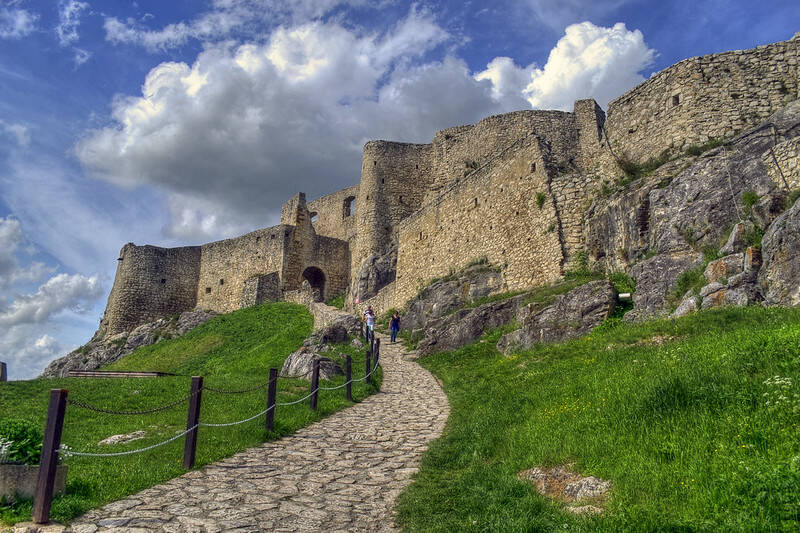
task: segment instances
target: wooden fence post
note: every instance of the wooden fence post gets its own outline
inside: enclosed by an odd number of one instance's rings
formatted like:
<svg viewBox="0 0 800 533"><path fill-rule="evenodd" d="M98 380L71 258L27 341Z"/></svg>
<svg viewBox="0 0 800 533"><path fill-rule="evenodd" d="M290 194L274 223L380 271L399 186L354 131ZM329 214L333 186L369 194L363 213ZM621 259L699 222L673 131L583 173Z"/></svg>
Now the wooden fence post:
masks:
<svg viewBox="0 0 800 533"><path fill-rule="evenodd" d="M352 359L350 355L347 355L346 358L346 400L353 402L352 393L352 385L351 381L352 377Z"/></svg>
<svg viewBox="0 0 800 533"><path fill-rule="evenodd" d="M68 389L51 389L49 406L38 475L36 491L34 500L33 519L36 524L43 524L49 522L49 518L52 501L58 458L58 450L60 446Z"/></svg>
<svg viewBox="0 0 800 533"><path fill-rule="evenodd" d="M374 353L375 338L374 329L371 332L369 341L370 349L371 352Z"/></svg>
<svg viewBox="0 0 800 533"><path fill-rule="evenodd" d="M380 353L380 338L377 338L375 342L374 362L372 366L377 367L379 359Z"/></svg>
<svg viewBox="0 0 800 533"><path fill-rule="evenodd" d="M360 327L360 336L363 340L365 338L364 335L364 324L365 323L361 322Z"/></svg>
<svg viewBox="0 0 800 533"><path fill-rule="evenodd" d="M265 423L267 431L272 431L273 429L276 401L276 395L278 371L277 368L270 368L267 401L267 406L268 410L266 413L266 418Z"/></svg>
<svg viewBox="0 0 800 533"><path fill-rule="evenodd" d="M188 469L193 468L195 462L198 427L201 399L203 383L203 376L193 376L191 384L191 396L189 401L189 405L187 419L187 425L186 429L194 428L186 434L185 439L183 462L183 468Z"/></svg>
<svg viewBox="0 0 800 533"><path fill-rule="evenodd" d="M311 394L309 404L311 410L317 410L318 391L319 377L320 359L316 358L313 362L312 369L312 375L310 389L311 387Z"/></svg>
<svg viewBox="0 0 800 533"><path fill-rule="evenodd" d="M370 371L371 367L371 351L369 347L368 347L366 352L365 369L366 367L365 379L366 383L370 383L371 381Z"/></svg>
<svg viewBox="0 0 800 533"><path fill-rule="evenodd" d="M0 382L6 382L7 380L7 364L4 362L0 362Z"/></svg>

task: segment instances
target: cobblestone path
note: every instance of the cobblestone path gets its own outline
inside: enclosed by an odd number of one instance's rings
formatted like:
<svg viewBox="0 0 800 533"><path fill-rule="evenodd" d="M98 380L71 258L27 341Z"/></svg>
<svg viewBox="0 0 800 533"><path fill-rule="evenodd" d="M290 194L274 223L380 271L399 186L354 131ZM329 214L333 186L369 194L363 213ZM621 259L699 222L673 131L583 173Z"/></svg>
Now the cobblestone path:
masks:
<svg viewBox="0 0 800 533"><path fill-rule="evenodd" d="M384 374L381 392L282 439L264 444L88 513L71 524L74 533L89 533L109 531L147 532L152 531L182 532L259 531L395 531L393 507L396 498L418 468L421 456L428 443L442 433L449 410L446 396L433 376L413 361L399 343L394 345L382 338L381 363Z"/></svg>

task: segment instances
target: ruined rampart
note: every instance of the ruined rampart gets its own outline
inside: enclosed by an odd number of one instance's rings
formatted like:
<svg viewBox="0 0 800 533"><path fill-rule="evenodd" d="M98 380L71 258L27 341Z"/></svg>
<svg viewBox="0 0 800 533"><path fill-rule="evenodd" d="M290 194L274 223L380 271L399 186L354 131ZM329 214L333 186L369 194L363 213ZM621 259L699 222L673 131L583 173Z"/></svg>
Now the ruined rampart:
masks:
<svg viewBox="0 0 800 533"><path fill-rule="evenodd" d="M359 186L357 185L324 196L308 203L307 208L310 213L313 226L316 234L345 241L349 241L355 237L356 228L355 219L355 209Z"/></svg>
<svg viewBox="0 0 800 533"><path fill-rule="evenodd" d="M135 326L194 308L197 302L196 292L200 272L201 248L197 246L177 248L163 248L147 245L139 247L130 242L121 249L113 287L109 297L101 327L104 331L105 337L132 330Z"/></svg>
<svg viewBox="0 0 800 533"><path fill-rule="evenodd" d="M725 138L754 125L800 96L798 84L798 68L800 37L748 50L728 52L686 59L654 75L638 86L610 103L608 110L607 132L613 147L635 161L641 161L656 156L666 149L682 150L693 144L701 145L712 138Z"/></svg>
<svg viewBox="0 0 800 533"><path fill-rule="evenodd" d="M239 237L210 243L202 246L199 278L195 287L197 306L203 309L207 309L222 313L241 308L242 294L246 280L251 277L281 271L285 252L293 227L284 225L279 225L269 228L255 231Z"/></svg>
<svg viewBox="0 0 800 533"><path fill-rule="evenodd" d="M531 135L514 144L488 163L457 183L453 183L436 198L400 224L397 275L393 305L402 305L431 279L462 268L472 261L486 257L491 263L502 266L507 289L512 290L550 282L560 276L563 253L559 235L559 225L550 188L550 175L557 170L542 139Z"/></svg>

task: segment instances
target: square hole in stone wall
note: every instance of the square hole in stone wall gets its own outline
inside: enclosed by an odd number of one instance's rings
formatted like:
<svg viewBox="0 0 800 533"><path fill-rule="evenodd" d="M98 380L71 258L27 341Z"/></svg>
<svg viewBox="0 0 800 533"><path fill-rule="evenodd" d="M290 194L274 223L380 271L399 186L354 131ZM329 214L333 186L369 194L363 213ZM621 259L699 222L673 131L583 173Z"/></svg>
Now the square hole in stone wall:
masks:
<svg viewBox="0 0 800 533"><path fill-rule="evenodd" d="M206 287L205 289L205 293L208 294L212 293L211 292L211 287Z"/></svg>

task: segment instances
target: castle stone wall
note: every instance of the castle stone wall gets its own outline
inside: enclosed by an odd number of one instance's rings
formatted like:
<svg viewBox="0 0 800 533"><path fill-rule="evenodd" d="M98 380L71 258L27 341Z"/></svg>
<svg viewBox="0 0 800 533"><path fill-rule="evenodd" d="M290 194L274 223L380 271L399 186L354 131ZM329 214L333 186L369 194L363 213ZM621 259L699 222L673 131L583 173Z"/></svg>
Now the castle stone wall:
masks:
<svg viewBox="0 0 800 533"><path fill-rule="evenodd" d="M774 147L772 152L766 151L762 156L762 161L766 169L768 175L779 188L784 188L795 189L800 188L800 137L796 137L778 144Z"/></svg>
<svg viewBox="0 0 800 533"><path fill-rule="evenodd" d="M277 301L281 299L282 295L280 287L280 278L277 272L253 276L245 280L242 291L241 300L241 308L251 307L270 301Z"/></svg>
<svg viewBox="0 0 800 533"><path fill-rule="evenodd" d="M420 207L427 191L431 175L432 151L431 145L425 145L379 141L372 141L365 144L362 160L362 176L356 203L356 225L357 235L352 255L351 272L354 276L364 259L374 253L382 254L396 238L395 227L398 223Z"/></svg>
<svg viewBox="0 0 800 533"><path fill-rule="evenodd" d="M488 117L473 125L445 129L436 133L432 145L432 179L423 203L431 202L443 190L452 183L463 178L508 146L532 133L550 143L553 153L558 155L558 164L566 165L575 158L576 134L574 115L566 112L529 110L531 111L520 111Z"/></svg>
<svg viewBox="0 0 800 533"><path fill-rule="evenodd" d="M242 295L245 282L249 278L274 272L281 272L286 248L293 230L291 226L279 225L269 228L255 231L239 237L206 244L201 247L201 255L199 279L195 283L196 299L198 307L223 313L239 309L242 305Z"/></svg>
<svg viewBox="0 0 800 533"><path fill-rule="evenodd" d="M196 303L196 289L200 271L201 247L163 248L147 245L139 247L129 242L121 249L114 283L108 301L104 317L105 337L128 331L141 324L194 308Z"/></svg>
<svg viewBox="0 0 800 533"><path fill-rule="evenodd" d="M537 136L530 136L515 143L483 167L451 186L434 200L401 223L394 299L392 305L402 305L413 296L431 279L465 267L469 262L485 257L493 264L502 265L507 291L553 282L561 275L563 252L559 234L559 222L552 196L549 192L550 178L556 166L545 153L547 147ZM538 205L537 192L545 195L542 205Z"/></svg>
<svg viewBox="0 0 800 533"><path fill-rule="evenodd" d="M307 204L307 208L312 217L312 222L316 234L341 240L350 241L355 235L356 228L355 219L355 200L358 195L359 186L356 185L319 198ZM316 214L316 220L313 219Z"/></svg>
<svg viewBox="0 0 800 533"><path fill-rule="evenodd" d="M798 84L798 59L800 38L743 51L734 51L686 59L656 74L635 88L608 104L607 130L612 146L633 160L640 162L656 156L666 149L683 150L691 144L703 144L711 138L724 138L756 124L800 96Z"/></svg>

